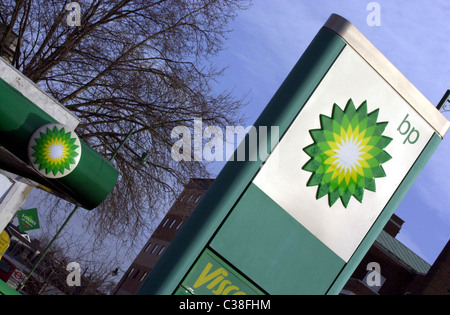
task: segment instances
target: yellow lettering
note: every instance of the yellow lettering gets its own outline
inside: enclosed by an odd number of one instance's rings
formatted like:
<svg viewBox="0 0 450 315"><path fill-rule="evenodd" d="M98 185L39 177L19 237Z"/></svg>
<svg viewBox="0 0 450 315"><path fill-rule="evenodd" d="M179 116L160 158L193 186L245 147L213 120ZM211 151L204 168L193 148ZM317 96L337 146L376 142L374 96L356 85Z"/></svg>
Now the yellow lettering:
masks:
<svg viewBox="0 0 450 315"><path fill-rule="evenodd" d="M219 288L217 290L213 291L212 292L216 295L220 295L224 289L228 284L231 284L231 281L227 280L225 280L221 282Z"/></svg>
<svg viewBox="0 0 450 315"><path fill-rule="evenodd" d="M229 295L233 291L237 291L232 294L235 295L246 295L245 292L240 291L239 287L232 285L231 281L227 280L223 280L228 276L228 272L223 268L219 268L211 273L211 271L213 264L208 262L207 264L194 284L193 288L197 288L209 282L210 282L206 287L212 291L216 295ZM217 285L219 285L217 289L213 290Z"/></svg>
<svg viewBox="0 0 450 315"><path fill-rule="evenodd" d="M223 291L222 295L228 295L231 291L236 290L238 291L239 289L240 288L234 285L232 285L228 287Z"/></svg>
<svg viewBox="0 0 450 315"><path fill-rule="evenodd" d="M222 268L220 268L210 274L208 274L212 267L212 263L207 263L206 267L204 269L194 284L194 288L197 288L222 274L222 275L226 276L229 274Z"/></svg>
<svg viewBox="0 0 450 315"><path fill-rule="evenodd" d="M219 276L206 287L211 290L220 282L225 278L223 276Z"/></svg>

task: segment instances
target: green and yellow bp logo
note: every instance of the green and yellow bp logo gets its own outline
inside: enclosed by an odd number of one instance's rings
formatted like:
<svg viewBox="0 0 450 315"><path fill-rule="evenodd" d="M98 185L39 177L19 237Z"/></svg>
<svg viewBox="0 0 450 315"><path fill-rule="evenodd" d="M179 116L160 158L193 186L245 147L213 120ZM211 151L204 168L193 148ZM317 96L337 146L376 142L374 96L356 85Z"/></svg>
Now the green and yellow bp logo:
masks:
<svg viewBox="0 0 450 315"><path fill-rule="evenodd" d="M328 195L330 208L339 198L346 209L352 196L362 203L365 190L376 192L375 178L386 177L382 164L388 161L392 157L384 150L393 139L382 135L388 122L377 122L379 109L367 114L367 102L365 101L356 109L351 98L343 111L337 104L334 104L331 117L320 115L321 129L310 130L310 134L315 143L303 149L311 158L302 168L312 174L306 186L318 186L316 200Z"/></svg>
<svg viewBox="0 0 450 315"><path fill-rule="evenodd" d="M33 167L44 176L52 178L59 178L67 175L75 169L81 157L81 144L79 139L75 132L66 126L55 124L49 124L43 126L34 132L30 140L28 150L30 161Z"/></svg>

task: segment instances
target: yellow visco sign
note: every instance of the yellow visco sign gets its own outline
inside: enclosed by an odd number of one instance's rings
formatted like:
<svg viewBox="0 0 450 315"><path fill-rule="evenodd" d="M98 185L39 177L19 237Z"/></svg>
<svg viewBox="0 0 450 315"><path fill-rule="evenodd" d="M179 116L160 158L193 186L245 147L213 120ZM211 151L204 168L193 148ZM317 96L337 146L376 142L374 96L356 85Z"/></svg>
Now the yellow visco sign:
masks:
<svg viewBox="0 0 450 315"><path fill-rule="evenodd" d="M217 255L206 249L181 285L183 288L195 295L260 295L265 294L246 279L238 272L233 268L222 260Z"/></svg>
<svg viewBox="0 0 450 315"><path fill-rule="evenodd" d="M207 263L207 264L198 278L193 287L195 289L202 287L205 284L207 289L211 290L213 294L218 295L247 295L245 292L241 291L239 287L234 284L229 280L225 278L230 274L223 268L219 268L212 272L210 272L213 266L212 263Z"/></svg>

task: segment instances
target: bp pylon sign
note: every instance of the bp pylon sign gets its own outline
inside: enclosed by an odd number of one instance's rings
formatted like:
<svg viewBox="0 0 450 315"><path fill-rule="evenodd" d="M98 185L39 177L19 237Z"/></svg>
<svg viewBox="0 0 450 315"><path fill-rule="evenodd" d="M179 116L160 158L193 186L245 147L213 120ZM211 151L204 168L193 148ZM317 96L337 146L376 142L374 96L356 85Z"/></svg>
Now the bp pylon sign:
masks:
<svg viewBox="0 0 450 315"><path fill-rule="evenodd" d="M448 130L449 122L352 24L333 14L317 35L257 121L256 126L279 126L280 140L266 161L228 162L212 186L140 290L140 294L203 294L208 291L200 290L200 282L213 293L238 292L227 288L233 284L226 282L225 274L237 274L253 286L252 292L268 294L338 294L377 237ZM220 272L202 263L212 252L222 263L224 275L218 277ZM267 144L273 141L268 133ZM248 149L248 141L243 144Z"/></svg>

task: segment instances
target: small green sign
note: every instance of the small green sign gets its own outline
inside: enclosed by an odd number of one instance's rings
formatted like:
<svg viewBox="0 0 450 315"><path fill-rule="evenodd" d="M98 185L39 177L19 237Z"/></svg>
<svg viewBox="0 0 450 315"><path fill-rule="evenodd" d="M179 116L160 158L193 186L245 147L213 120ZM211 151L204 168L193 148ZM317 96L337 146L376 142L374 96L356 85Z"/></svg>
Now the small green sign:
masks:
<svg viewBox="0 0 450 315"><path fill-rule="evenodd" d="M30 230L38 229L40 228L38 215L36 207L31 209L26 209L18 211L19 228L21 232L27 231Z"/></svg>

